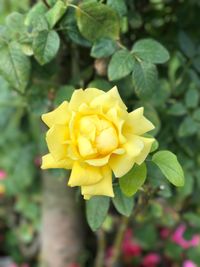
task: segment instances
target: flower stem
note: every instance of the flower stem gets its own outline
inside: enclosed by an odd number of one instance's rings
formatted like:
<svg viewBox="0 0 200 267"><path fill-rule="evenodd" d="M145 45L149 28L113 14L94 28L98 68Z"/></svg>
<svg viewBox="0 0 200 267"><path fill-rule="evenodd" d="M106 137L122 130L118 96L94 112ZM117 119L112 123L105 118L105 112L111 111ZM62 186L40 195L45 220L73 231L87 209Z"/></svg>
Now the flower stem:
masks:
<svg viewBox="0 0 200 267"><path fill-rule="evenodd" d="M124 234L128 225L129 219L129 217L122 216L120 224L118 231L118 232L115 239L112 252L112 258L111 256L110 260L108 264L108 267L114 267L118 260L120 255L122 242L124 237Z"/></svg>
<svg viewBox="0 0 200 267"><path fill-rule="evenodd" d="M105 234L103 230L104 229L99 229L99 231L97 233L98 249L94 267L103 267L104 265L105 251L106 245Z"/></svg>

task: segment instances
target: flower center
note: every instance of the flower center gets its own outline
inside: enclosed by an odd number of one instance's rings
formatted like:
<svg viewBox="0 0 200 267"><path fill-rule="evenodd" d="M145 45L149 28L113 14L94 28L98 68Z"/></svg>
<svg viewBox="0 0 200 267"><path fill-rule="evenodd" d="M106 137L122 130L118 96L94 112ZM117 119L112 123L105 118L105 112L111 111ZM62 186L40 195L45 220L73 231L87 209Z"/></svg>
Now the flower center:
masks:
<svg viewBox="0 0 200 267"><path fill-rule="evenodd" d="M109 154L118 147L118 142L119 144L117 133L115 128L113 124L109 121L104 118L97 115L91 115L89 116L85 116L81 118L79 122L78 137L78 149L81 156L87 158L91 158L95 156L95 157L101 155L105 155Z"/></svg>

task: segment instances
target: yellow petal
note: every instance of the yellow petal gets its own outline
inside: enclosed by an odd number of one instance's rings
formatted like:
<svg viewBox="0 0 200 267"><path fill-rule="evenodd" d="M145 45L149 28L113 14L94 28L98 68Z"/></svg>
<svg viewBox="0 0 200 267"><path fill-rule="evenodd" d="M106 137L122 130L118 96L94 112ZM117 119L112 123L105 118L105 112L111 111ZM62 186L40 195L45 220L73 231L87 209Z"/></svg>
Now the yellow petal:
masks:
<svg viewBox="0 0 200 267"><path fill-rule="evenodd" d="M99 135L98 134L96 138L96 142L95 144L99 153L102 154L106 154L111 152L117 148L118 146L118 137L115 129L113 128L115 127L110 127L106 129L102 131L101 131Z"/></svg>
<svg viewBox="0 0 200 267"><path fill-rule="evenodd" d="M116 177L120 177L126 174L133 166L135 162L135 157L138 156L143 149L144 148L144 144L142 140L137 136L129 136L128 140L130 141L125 144L124 145L125 153L121 155L114 155L113 153L110 159L109 164L114 173Z"/></svg>
<svg viewBox="0 0 200 267"><path fill-rule="evenodd" d="M86 160L84 161L86 162L90 165L95 166L103 166L107 164L109 160L110 156L109 154L108 156L101 158L92 159Z"/></svg>
<svg viewBox="0 0 200 267"><path fill-rule="evenodd" d="M43 169L54 168L60 168L71 169L73 164L73 163L70 159L66 159L57 161L53 158L51 154L48 154L42 157L42 164L41 168Z"/></svg>
<svg viewBox="0 0 200 267"><path fill-rule="evenodd" d="M56 160L60 160L65 158L67 155L67 146L66 141L68 137L68 133L67 126L57 124L52 127L51 127L47 133L46 138L47 144L50 152Z"/></svg>
<svg viewBox="0 0 200 267"><path fill-rule="evenodd" d="M114 197L112 182L112 174L111 169L107 166L105 166L101 168L102 176L103 174L103 179L97 183L93 185L87 186L82 186L81 188L81 192L87 199L92 196L99 195L103 195L107 196Z"/></svg>
<svg viewBox="0 0 200 267"><path fill-rule="evenodd" d="M106 93L98 89L94 88L89 88L85 90L79 89L80 90L75 90L71 98L69 105L70 109L75 110L73 111L78 111L80 106L84 103L89 104L92 100L93 99L97 97L102 94L104 94Z"/></svg>
<svg viewBox="0 0 200 267"><path fill-rule="evenodd" d="M141 135L155 128L153 124L147 119L145 118L143 114L144 113L144 109L145 108L141 107L128 114L128 117L125 124L124 128L125 132L127 132L138 135Z"/></svg>
<svg viewBox="0 0 200 267"><path fill-rule="evenodd" d="M92 100L90 106L94 108L100 106L102 106L103 110L103 112L107 112L110 108L117 105L121 108L125 110L127 109L127 108L121 99L116 86L109 91L97 97Z"/></svg>
<svg viewBox="0 0 200 267"><path fill-rule="evenodd" d="M55 124L66 124L68 122L70 115L68 107L68 103L69 102L65 101L63 103L54 110L48 113L42 115L42 119L44 122L48 127L52 127Z"/></svg>
<svg viewBox="0 0 200 267"><path fill-rule="evenodd" d="M69 186L74 187L72 186L92 185L98 183L103 177L100 168L91 166L90 165L76 162L74 162L74 163L70 177L68 184Z"/></svg>
<svg viewBox="0 0 200 267"><path fill-rule="evenodd" d="M135 157L135 162L140 165L141 164L143 163L149 153L151 149L151 147L153 143L155 140L154 138L150 138L140 137L140 140L143 142L144 146L144 147L138 156Z"/></svg>
<svg viewBox="0 0 200 267"><path fill-rule="evenodd" d="M78 138L78 144L79 152L82 157L86 157L88 156L95 155L96 151L97 152L93 147L90 141L85 137L80 135Z"/></svg>

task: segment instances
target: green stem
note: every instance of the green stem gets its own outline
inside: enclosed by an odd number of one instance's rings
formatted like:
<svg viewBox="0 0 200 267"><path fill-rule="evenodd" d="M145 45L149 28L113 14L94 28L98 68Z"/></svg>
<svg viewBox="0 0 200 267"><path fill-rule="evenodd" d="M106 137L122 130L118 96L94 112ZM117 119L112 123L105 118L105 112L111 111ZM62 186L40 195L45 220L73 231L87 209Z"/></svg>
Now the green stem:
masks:
<svg viewBox="0 0 200 267"><path fill-rule="evenodd" d="M98 233L97 231L97 236L98 246L97 255L95 260L95 264L94 267L103 267L104 265L105 251L106 245L105 234L103 230L104 229L99 229Z"/></svg>

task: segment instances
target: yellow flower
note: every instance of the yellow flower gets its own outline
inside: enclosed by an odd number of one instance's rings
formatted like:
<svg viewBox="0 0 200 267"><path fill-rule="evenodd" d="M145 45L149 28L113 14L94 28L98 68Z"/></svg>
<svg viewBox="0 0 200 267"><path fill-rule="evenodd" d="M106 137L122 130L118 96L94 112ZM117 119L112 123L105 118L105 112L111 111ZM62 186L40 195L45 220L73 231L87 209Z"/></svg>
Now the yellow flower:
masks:
<svg viewBox="0 0 200 267"><path fill-rule="evenodd" d="M6 191L5 188L6 187L2 184L0 184L0 196L4 195Z"/></svg>
<svg viewBox="0 0 200 267"><path fill-rule="evenodd" d="M110 91L106 92L93 88L75 90L69 103L65 101L57 108L53 111L43 115L42 119L49 128L46 137L48 148L50 153L44 156L42 162L42 169L55 168L59 168L72 169L68 185L72 187L75 186L81 186L81 191L85 199L89 199L91 196L98 195L114 196L112 182L112 170L117 178L123 176L133 167L135 163L140 165L145 159L150 151L154 139L143 137L143 134L155 128L152 123L143 116L143 108L139 108L130 113L127 112L127 109L120 96L116 87L113 87Z"/></svg>

